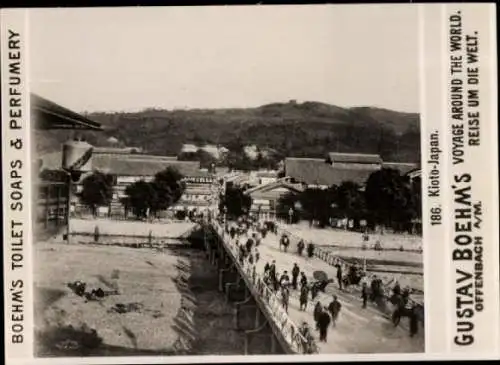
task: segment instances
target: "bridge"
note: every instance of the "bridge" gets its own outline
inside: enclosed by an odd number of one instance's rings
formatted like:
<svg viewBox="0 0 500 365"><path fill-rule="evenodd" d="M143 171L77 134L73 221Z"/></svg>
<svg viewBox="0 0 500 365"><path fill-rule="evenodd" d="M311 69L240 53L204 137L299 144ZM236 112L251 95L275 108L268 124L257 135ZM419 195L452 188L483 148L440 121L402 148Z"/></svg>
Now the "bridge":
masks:
<svg viewBox="0 0 500 365"><path fill-rule="evenodd" d="M245 354L302 354L306 352L305 340L299 332L298 327L303 322L307 322L311 329L315 328L312 311L315 303L309 302L307 311L299 311L299 291L291 290L288 314L282 308L280 300L276 295L263 281L264 264L275 259L278 272L291 271L293 263L297 263L311 281L313 271L320 270L325 271L329 277L335 277L336 269L327 261L318 257L309 258L297 255L294 251L284 252L279 249L279 236L269 232L258 247L261 259L253 265L246 260L242 263L238 260L238 249L236 243L218 222L212 220L203 224L205 235L205 247L207 256L212 264L217 267L219 274L219 290L224 293L228 302L234 303L234 323L236 328L245 332ZM330 284L325 293L320 293L317 298L324 305L328 305L333 294L337 295L342 307L336 326L328 329L328 342L319 342L317 332L313 331L318 353L323 354L374 353L416 353L424 351L424 337L422 325L417 335L410 337L407 321L403 319L397 328L390 321L390 308L384 310L371 303L363 309L359 290L341 291L337 289L336 284ZM268 343L268 349L256 344ZM268 341L255 341L266 337Z"/></svg>

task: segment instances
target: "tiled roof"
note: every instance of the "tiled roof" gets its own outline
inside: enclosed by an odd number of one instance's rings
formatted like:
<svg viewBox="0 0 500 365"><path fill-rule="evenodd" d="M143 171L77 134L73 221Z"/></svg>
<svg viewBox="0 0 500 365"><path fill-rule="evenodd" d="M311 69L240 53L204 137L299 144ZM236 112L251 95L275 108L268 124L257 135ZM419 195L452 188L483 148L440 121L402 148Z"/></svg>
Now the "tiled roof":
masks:
<svg viewBox="0 0 500 365"><path fill-rule="evenodd" d="M339 168L333 167L328 163L321 159L303 158L285 158L285 172L286 176L294 178L297 181L310 185L320 185L324 186L339 185L345 181L351 181L360 184L364 184L373 170Z"/></svg>
<svg viewBox="0 0 500 365"><path fill-rule="evenodd" d="M169 159L162 160L157 158L149 159L144 155L140 158L136 158L131 155L126 156L118 154L117 155L105 154L96 154L92 156L92 168L101 172L124 176L153 176L158 172L170 166L174 167L184 176L207 176L206 172L200 171L199 166L199 162L193 161L180 161ZM57 170L61 168L62 155L61 151L47 154L42 157L43 163L43 168Z"/></svg>
<svg viewBox="0 0 500 365"><path fill-rule="evenodd" d="M349 153L344 153L330 152L328 155L332 162L353 163L381 164L383 159L377 154L371 154Z"/></svg>

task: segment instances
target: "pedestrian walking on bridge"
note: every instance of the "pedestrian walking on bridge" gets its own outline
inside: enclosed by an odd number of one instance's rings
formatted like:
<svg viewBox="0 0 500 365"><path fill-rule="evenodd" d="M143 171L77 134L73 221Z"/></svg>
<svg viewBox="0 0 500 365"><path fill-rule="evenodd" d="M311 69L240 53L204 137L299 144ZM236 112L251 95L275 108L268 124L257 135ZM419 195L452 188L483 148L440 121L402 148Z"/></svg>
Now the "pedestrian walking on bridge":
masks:
<svg viewBox="0 0 500 365"><path fill-rule="evenodd" d="M300 310L302 311L306 311L308 302L309 287L307 285L303 285L301 289L300 296L300 300L299 298L300 304Z"/></svg>
<svg viewBox="0 0 500 365"><path fill-rule="evenodd" d="M297 288L298 277L300 272L300 270L297 264L298 263L294 263L294 265L292 269L292 286L295 291Z"/></svg>
<svg viewBox="0 0 500 365"><path fill-rule="evenodd" d="M279 280L279 285L282 287L288 286L290 282L290 279L287 271L285 270L281 276Z"/></svg>
<svg viewBox="0 0 500 365"><path fill-rule="evenodd" d="M341 290L343 289L342 282L343 277L341 264L339 263L336 264L337 271L336 275L338 284L339 285L339 289Z"/></svg>
<svg viewBox="0 0 500 365"><path fill-rule="evenodd" d="M316 330L319 330L319 322L320 314L322 313L322 309L323 307L320 301L318 301L315 306L313 312L313 317L316 324Z"/></svg>
<svg viewBox="0 0 500 365"><path fill-rule="evenodd" d="M305 285L307 288L308 284L307 278L304 272L302 271L300 275L301 275L300 282L301 287L303 288Z"/></svg>
<svg viewBox="0 0 500 365"><path fill-rule="evenodd" d="M302 239L298 242L297 249L299 256L301 256L305 247L305 245L303 239Z"/></svg>
<svg viewBox="0 0 500 365"><path fill-rule="evenodd" d="M326 343L327 341L328 328L331 321L331 320L330 316L326 307L325 307L321 309L321 313L319 315L318 323L320 335L319 340Z"/></svg>
<svg viewBox="0 0 500 365"><path fill-rule="evenodd" d="M275 260L272 260L272 262L269 268L269 272L270 276L272 279L276 278L276 264Z"/></svg>
<svg viewBox="0 0 500 365"><path fill-rule="evenodd" d="M287 252L287 247L288 247L290 242L288 236L285 234L283 234L280 240L279 246L281 251L281 246L283 246L284 250L284 252Z"/></svg>
<svg viewBox="0 0 500 365"><path fill-rule="evenodd" d="M299 329L299 333L302 335L302 339L303 343L302 344L304 349L304 353L309 354L310 354L314 353L313 348L314 341L309 325L304 321Z"/></svg>
<svg viewBox="0 0 500 365"><path fill-rule="evenodd" d="M327 308L331 316L331 320L334 328L336 325L336 321L340 312L341 308L341 304L338 300L337 296L335 295L333 295L333 301L329 304L328 308Z"/></svg>
<svg viewBox="0 0 500 365"><path fill-rule="evenodd" d="M361 297L363 301L363 303L362 308L366 308L367 304L368 296L369 296L368 291L368 287L366 282L363 282L362 287Z"/></svg>
<svg viewBox="0 0 500 365"><path fill-rule="evenodd" d="M281 292L282 306L284 309L286 313L288 313L289 297L290 295L289 290L287 286L282 286L281 288Z"/></svg>

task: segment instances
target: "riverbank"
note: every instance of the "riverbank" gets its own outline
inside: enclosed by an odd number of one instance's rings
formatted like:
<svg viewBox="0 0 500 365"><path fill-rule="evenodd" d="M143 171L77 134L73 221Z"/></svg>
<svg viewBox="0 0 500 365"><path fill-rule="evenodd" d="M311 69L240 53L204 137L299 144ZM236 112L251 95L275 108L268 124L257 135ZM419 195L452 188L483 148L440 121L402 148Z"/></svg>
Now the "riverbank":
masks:
<svg viewBox="0 0 500 365"><path fill-rule="evenodd" d="M119 356L142 355L243 355L243 334L233 329L233 309L217 290L218 280L216 271L206 260L204 252L188 247L169 248L158 251L149 249L90 245L69 245L62 243L40 242L34 245L36 259L35 272L35 314L36 356ZM86 283L86 290L99 289L112 294L96 300L79 296L67 285L78 280Z"/></svg>

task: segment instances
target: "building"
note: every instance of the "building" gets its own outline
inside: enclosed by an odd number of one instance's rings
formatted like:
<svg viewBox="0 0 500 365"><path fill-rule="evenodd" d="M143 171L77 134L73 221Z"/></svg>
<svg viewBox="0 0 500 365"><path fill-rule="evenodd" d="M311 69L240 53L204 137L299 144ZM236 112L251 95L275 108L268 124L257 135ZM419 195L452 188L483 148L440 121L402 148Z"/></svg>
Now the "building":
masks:
<svg viewBox="0 0 500 365"><path fill-rule="evenodd" d="M284 175L292 181L299 182L305 187L327 188L333 185L339 185L343 182L347 181L351 181L362 186L365 184L370 174L383 168L391 168L399 170L403 175L419 166L415 163L404 163L384 162L380 156L375 154L329 153L326 159L308 158L295 158L289 157L284 160Z"/></svg>
<svg viewBox="0 0 500 365"><path fill-rule="evenodd" d="M66 224L66 220L68 203L68 181L45 180L42 180L36 172L39 172L44 168L38 159L34 159L33 174L36 205L34 211L35 230L40 228L44 231L56 230ZM34 129L38 131L56 130L79 131L86 131L90 130L97 131L102 130L101 125L83 116L35 94L31 93L30 97L31 111L31 118L33 122ZM62 156L57 161L57 170L61 170Z"/></svg>
<svg viewBox="0 0 500 365"><path fill-rule="evenodd" d="M382 165L382 158L377 154L370 154L348 153L329 152L327 158L327 162L330 163L332 167L342 169L351 169L370 170L374 171L380 169Z"/></svg>
<svg viewBox="0 0 500 365"><path fill-rule="evenodd" d="M216 177L205 170L200 169L198 161L180 161L171 156L160 156L130 153L122 149L104 148L94 148L92 158L92 169L114 176L113 197L110 205L104 214L123 216L127 215L123 201L126 196L126 187L140 180L148 182L153 180L155 174L169 167L175 168L183 177L187 187L182 197L172 209L198 210L211 209L217 205L218 195L218 181ZM42 168L49 170L58 170L61 164L62 152L55 152L43 156ZM72 206L75 212L83 214L90 210L79 201L78 196L74 196ZM84 175L76 185L76 193L81 192L83 188L82 183Z"/></svg>
<svg viewBox="0 0 500 365"><path fill-rule="evenodd" d="M293 184L288 182L284 179L279 179L279 180L269 183L262 184L244 191L246 195L250 196L252 200L252 204L250 208L250 214L259 217L259 219L268 220L273 220L276 218L278 201L284 196L288 194L298 194L302 192L303 188L301 184Z"/></svg>
<svg viewBox="0 0 500 365"><path fill-rule="evenodd" d="M222 191L222 187L218 179L215 175L207 173L209 171L200 171L200 175L196 176L191 175L185 179L186 187L182 196L175 206L171 209L178 210L186 210L189 212L197 212L210 211L214 213L218 210L219 198Z"/></svg>
<svg viewBox="0 0 500 365"><path fill-rule="evenodd" d="M249 186L254 187L260 185L272 183L277 181L278 179L278 171L270 170L259 170L257 171L253 171L249 172L249 176L248 181Z"/></svg>

